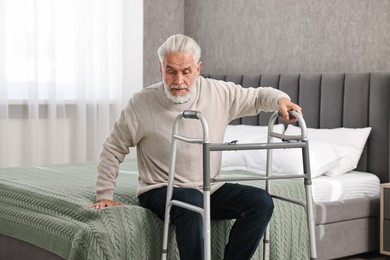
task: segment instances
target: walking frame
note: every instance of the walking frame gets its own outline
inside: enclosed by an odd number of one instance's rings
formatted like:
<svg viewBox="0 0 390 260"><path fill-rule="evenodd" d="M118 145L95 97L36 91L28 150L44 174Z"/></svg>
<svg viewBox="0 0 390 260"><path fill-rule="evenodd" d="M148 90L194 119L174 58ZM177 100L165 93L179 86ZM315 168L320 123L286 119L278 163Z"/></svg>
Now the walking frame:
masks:
<svg viewBox="0 0 390 260"><path fill-rule="evenodd" d="M164 223L163 243L162 252L162 260L166 260L168 255L168 241L170 218L170 211L173 206L181 207L201 214L203 219L204 255L204 260L211 260L211 223L210 200L210 186L211 182L247 181L260 180L264 180L266 184L266 190L274 198L300 205L306 210L306 216L309 233L310 251L310 259L317 259L315 235L315 228L312 199L311 178L309 155L309 147L306 135L306 124L302 116L294 110L289 111L290 117L296 117L301 130L301 135L286 135L274 132L273 129L275 121L279 116L279 112L274 112L269 119L268 128L268 138L267 143L258 143L236 144L229 143L217 144L209 142L209 134L208 123L202 114L198 111L186 110L177 116L173 126L171 150L171 162L169 172L169 176L166 201L166 207ZM182 141L190 143L197 143L203 145L203 208L199 207L180 201L172 199L176 158L176 145L177 141ZM266 174L258 176L235 177L231 178L225 177L221 177L210 179L210 152L214 151L261 150L266 148L267 152ZM290 148L302 148L302 154L304 175L295 175L272 176L272 153L273 149L287 149ZM306 202L272 194L271 191L271 180L280 179L292 179L294 178L303 178L305 187L306 198ZM203 138L198 138L187 137L178 134L178 127L180 122L183 118L200 120L203 130ZM269 259L270 253L270 233L268 224L263 240L263 259ZM277 138L284 141L277 143L272 142L273 138Z"/></svg>

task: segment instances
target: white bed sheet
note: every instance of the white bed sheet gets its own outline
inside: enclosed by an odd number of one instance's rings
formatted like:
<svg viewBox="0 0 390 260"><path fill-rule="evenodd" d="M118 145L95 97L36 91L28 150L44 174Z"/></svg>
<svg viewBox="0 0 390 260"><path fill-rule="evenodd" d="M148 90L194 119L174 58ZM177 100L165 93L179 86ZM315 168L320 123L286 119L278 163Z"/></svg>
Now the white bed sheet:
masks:
<svg viewBox="0 0 390 260"><path fill-rule="evenodd" d="M380 193L380 182L379 178L375 175L370 173L355 171L351 171L351 172L335 177L322 176L312 179L312 186L313 196L314 202L325 202L334 201L357 198L366 197L379 197Z"/></svg>

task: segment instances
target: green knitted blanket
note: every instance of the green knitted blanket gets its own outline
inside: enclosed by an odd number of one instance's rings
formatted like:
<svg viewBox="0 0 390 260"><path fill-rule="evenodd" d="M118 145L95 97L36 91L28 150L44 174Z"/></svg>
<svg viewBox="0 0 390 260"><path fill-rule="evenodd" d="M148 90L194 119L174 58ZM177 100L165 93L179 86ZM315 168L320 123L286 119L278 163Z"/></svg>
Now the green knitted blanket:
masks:
<svg viewBox="0 0 390 260"><path fill-rule="evenodd" d="M52 252L66 259L88 259L92 260L107 259L148 259L152 260L160 259L161 253L163 222L150 211L138 206L138 201L135 194L137 185L138 174L135 160L126 160L121 166L114 199L126 203L126 206L118 206L98 211L87 208L95 199L96 163L89 163L36 167L0 168L0 233L25 241ZM276 200L274 214L271 221L271 259L308 259L309 253L309 247L305 213L302 207L282 201ZM233 221L218 221L212 223L212 259L223 259L223 251ZM304 200L305 196L302 181L294 180L280 180L272 182L273 193ZM175 240L174 227L171 226L170 234L169 253L170 259L179 259ZM262 259L262 246L261 244L252 259ZM245 182L249 184L264 187L264 182ZM243 174L238 172L226 172L225 175Z"/></svg>

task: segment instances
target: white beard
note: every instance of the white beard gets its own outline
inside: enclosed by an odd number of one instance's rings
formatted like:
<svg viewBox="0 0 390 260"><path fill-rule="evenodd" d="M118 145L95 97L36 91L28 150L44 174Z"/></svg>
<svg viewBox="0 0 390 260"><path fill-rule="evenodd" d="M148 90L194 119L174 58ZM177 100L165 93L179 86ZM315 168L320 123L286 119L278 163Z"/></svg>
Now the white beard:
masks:
<svg viewBox="0 0 390 260"><path fill-rule="evenodd" d="M178 96L176 96L171 94L170 89L171 88L188 88L185 86L179 86L175 84L168 86L164 81L164 89L168 99L169 99L176 104L183 104L187 102L192 98L194 91L194 84L188 89L190 89L185 96L176 95Z"/></svg>

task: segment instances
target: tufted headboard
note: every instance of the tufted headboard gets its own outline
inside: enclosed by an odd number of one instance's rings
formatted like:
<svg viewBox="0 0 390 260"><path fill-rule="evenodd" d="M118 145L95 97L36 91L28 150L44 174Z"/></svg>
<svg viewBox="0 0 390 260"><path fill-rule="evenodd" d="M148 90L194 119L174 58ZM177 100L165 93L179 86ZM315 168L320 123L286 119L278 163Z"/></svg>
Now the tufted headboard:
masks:
<svg viewBox="0 0 390 260"><path fill-rule="evenodd" d="M242 75L202 75L205 77L234 82L245 87L267 86L279 89L290 95L291 99L302 107L307 127L314 128L335 128L339 127L358 128L371 126L372 130L366 146L359 162L357 170L370 172L376 174L380 179L382 183L390 180L389 166L390 146L389 142L390 104L390 72L359 73L301 73ZM234 120L231 124L267 125L270 114L261 112L259 116L247 117Z"/></svg>

